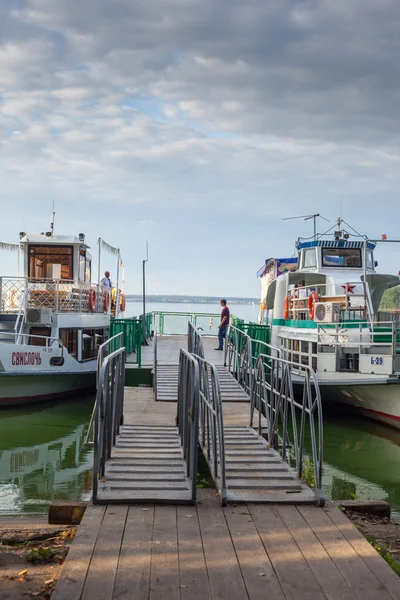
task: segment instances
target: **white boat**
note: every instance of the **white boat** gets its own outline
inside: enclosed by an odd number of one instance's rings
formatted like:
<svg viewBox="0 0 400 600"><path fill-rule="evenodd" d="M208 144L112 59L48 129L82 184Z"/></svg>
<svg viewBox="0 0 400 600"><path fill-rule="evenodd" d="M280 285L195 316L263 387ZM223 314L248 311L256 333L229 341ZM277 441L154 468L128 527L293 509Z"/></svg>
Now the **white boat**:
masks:
<svg viewBox="0 0 400 600"><path fill-rule="evenodd" d="M259 323L271 326L271 344L281 349L284 358L312 367L317 374L323 400L337 402L347 405L374 419L400 428L400 334L399 311L383 313L379 310L383 291L400 284L399 276L377 274L374 253L376 243L366 239L353 241L348 233L342 229L342 221L338 218L338 226L331 240L316 236L313 241L297 241L298 258L268 258L258 272L262 287Z"/></svg>
<svg viewBox="0 0 400 600"><path fill-rule="evenodd" d="M0 406L13 405L64 396L94 388L98 348L108 338L111 312L111 289L91 282L91 256L83 234L78 237L60 235L56 236L50 233L37 235L20 234L20 248L23 255L24 277L0 277ZM123 305L125 301L124 295L117 295Z"/></svg>

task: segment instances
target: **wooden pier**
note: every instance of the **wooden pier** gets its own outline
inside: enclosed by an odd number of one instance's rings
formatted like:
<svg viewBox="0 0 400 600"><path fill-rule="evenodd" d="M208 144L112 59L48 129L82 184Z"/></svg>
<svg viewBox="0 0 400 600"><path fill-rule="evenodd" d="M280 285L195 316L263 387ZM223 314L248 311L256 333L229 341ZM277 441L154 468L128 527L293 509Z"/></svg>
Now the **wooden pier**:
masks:
<svg viewBox="0 0 400 600"><path fill-rule="evenodd" d="M60 600L261 600L400 600L400 579L340 511L330 503L323 508L315 506L313 492L298 480L286 463L249 424L249 399L238 399L237 382L226 371L227 382L222 403L224 423L228 505L223 507L216 489L197 489L197 500L194 505L175 419L178 410L172 396L156 402L152 388L125 388L124 421L106 466L105 477L99 484L97 500L100 504L88 506L52 598ZM180 348L187 341L174 336L159 342L158 354L159 364L173 368L175 377ZM223 370L223 354L213 350L215 340L205 342L207 356L217 363L219 378ZM152 364L152 346L144 351L144 361Z"/></svg>

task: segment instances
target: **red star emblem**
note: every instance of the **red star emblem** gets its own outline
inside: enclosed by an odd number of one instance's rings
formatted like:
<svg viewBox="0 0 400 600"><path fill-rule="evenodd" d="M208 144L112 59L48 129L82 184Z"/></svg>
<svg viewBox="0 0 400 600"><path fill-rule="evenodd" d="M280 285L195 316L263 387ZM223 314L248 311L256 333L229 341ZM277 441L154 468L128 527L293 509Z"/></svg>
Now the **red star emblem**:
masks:
<svg viewBox="0 0 400 600"><path fill-rule="evenodd" d="M344 290L346 294L350 293L354 294L354 289L356 286L357 285L353 285L346 283L346 284L341 286Z"/></svg>

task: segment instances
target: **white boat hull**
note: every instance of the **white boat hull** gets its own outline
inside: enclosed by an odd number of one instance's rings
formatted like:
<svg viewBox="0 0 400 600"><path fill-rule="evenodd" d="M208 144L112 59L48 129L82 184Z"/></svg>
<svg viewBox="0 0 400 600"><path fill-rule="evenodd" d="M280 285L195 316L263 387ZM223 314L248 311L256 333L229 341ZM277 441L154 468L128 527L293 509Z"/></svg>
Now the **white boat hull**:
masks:
<svg viewBox="0 0 400 600"><path fill-rule="evenodd" d="M95 389L95 371L83 373L44 373L7 375L0 373L0 407L7 406L14 406L33 402L44 401L54 399L59 400L60 398L69 396L74 394Z"/></svg>
<svg viewBox="0 0 400 600"><path fill-rule="evenodd" d="M337 402L355 409L363 415L375 420L392 426L400 430L400 380L394 380L393 382L360 384L347 382L334 385L320 381L320 386L322 401Z"/></svg>

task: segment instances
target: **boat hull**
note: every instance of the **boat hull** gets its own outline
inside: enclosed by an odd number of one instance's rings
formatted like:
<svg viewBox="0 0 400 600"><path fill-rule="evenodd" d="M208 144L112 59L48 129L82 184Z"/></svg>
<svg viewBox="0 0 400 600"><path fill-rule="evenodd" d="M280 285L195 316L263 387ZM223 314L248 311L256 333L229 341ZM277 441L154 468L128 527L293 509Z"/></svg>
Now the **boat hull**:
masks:
<svg viewBox="0 0 400 600"><path fill-rule="evenodd" d="M95 389L96 376L94 371L84 373L73 373L67 374L45 373L6 375L0 373L0 407L21 405L34 402L47 401L53 399L59 399Z"/></svg>
<svg viewBox="0 0 400 600"><path fill-rule="evenodd" d="M323 402L338 403L349 407L367 417L379 422L391 425L393 427L400 429L400 380L396 380L392 383L362 384L352 383L342 383L338 385L326 384L319 382Z"/></svg>

